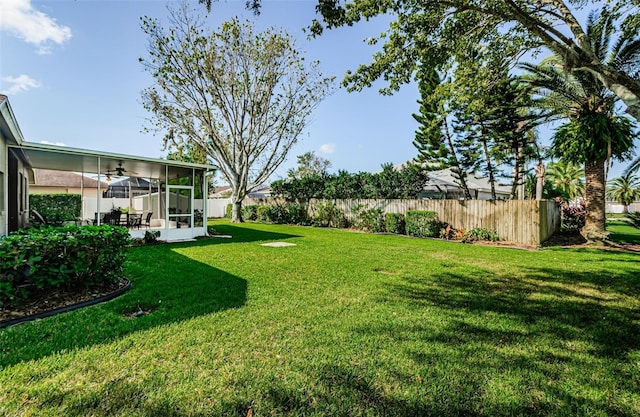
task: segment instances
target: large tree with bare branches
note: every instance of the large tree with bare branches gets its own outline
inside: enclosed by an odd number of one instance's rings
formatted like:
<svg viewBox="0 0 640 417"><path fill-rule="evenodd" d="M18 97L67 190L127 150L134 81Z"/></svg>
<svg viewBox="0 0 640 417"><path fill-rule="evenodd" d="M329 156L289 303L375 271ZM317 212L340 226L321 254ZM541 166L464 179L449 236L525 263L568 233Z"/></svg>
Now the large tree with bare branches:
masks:
<svg viewBox="0 0 640 417"><path fill-rule="evenodd" d="M156 83L142 92L142 100L146 109L153 113L149 130L163 133L166 147L178 147L182 144L191 142L202 148L218 164L220 171L232 187L232 221L241 221L241 203L252 187L265 181L285 159L292 146L296 143L315 108L332 90L332 78L323 77L319 71L317 62L307 63L290 35L272 28L257 34L249 22L242 23L235 19L225 23L216 31L208 31L200 12L190 10L187 4L183 4L171 12L170 25L164 29L156 19L146 17L142 19L142 28L149 38L148 57L140 60L146 70L152 74Z"/></svg>

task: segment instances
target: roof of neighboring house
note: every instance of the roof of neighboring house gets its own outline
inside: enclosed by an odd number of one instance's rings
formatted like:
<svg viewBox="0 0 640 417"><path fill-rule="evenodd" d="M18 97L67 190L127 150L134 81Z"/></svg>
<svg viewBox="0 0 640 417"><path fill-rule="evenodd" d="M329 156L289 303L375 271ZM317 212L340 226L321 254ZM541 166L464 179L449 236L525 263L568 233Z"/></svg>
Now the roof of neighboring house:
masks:
<svg viewBox="0 0 640 417"><path fill-rule="evenodd" d="M37 186L56 187L83 188L98 188L98 181L94 179L72 172L41 169L33 169L34 173L34 185ZM107 183L102 181L100 187L106 189L107 187Z"/></svg>
<svg viewBox="0 0 640 417"><path fill-rule="evenodd" d="M459 189L460 187L459 182L452 172L450 168L436 171L431 171L428 173L429 179L425 185L425 190L432 189L444 190ZM479 191L490 192L491 186L488 178L479 176L470 172L466 179L467 185L470 190L477 190ZM508 186L497 184L495 185L496 193L509 195L512 189Z"/></svg>

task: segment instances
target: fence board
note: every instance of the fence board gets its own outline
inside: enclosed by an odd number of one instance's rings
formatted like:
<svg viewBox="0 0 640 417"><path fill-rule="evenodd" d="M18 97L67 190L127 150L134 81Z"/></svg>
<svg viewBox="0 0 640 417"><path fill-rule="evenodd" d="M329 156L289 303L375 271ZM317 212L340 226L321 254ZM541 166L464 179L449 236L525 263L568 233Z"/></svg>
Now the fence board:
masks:
<svg viewBox="0 0 640 417"><path fill-rule="evenodd" d="M439 220L451 224L453 228L469 230L480 227L495 231L501 239L511 242L535 246L539 245L550 237L558 230L560 222L560 212L555 201L515 200L501 200L497 201L483 200L363 200L338 200L332 201L339 209L343 211L348 219L354 219L354 207L363 206L369 209L378 208L387 213L405 213L409 210L427 210L436 212ZM320 200L311 199L310 204L310 213Z"/></svg>

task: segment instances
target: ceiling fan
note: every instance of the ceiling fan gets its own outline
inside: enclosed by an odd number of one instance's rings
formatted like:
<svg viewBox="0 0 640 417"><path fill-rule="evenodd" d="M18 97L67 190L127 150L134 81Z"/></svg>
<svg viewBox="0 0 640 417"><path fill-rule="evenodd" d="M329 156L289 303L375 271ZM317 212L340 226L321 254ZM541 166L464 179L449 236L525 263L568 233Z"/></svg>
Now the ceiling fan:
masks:
<svg viewBox="0 0 640 417"><path fill-rule="evenodd" d="M118 166L114 169L110 169L106 171L107 179L107 181L110 181L112 175L113 176L121 177L125 175L126 169L124 169L122 161L118 161Z"/></svg>

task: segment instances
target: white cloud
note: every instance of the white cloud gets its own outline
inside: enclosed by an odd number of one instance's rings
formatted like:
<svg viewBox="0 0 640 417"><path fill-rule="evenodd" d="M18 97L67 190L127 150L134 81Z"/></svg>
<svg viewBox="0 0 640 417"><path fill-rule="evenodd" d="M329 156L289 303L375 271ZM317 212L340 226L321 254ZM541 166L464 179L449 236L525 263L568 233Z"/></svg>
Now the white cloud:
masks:
<svg viewBox="0 0 640 417"><path fill-rule="evenodd" d="M51 53L51 42L60 45L70 39L72 35L70 27L59 25L56 20L37 10L33 7L30 0L0 0L0 4L2 8L2 16L0 19L0 31L6 31L21 39L38 47L38 53L43 54Z"/></svg>
<svg viewBox="0 0 640 417"><path fill-rule="evenodd" d="M40 87L40 83L36 80L24 74L14 77L10 76L2 77L2 81L11 84L4 92L8 95L15 95L20 93L25 92L31 89Z"/></svg>
<svg viewBox="0 0 640 417"><path fill-rule="evenodd" d="M319 149L320 153L326 154L330 154L335 152L336 146L335 144L329 143L327 144L325 144L321 145Z"/></svg>

